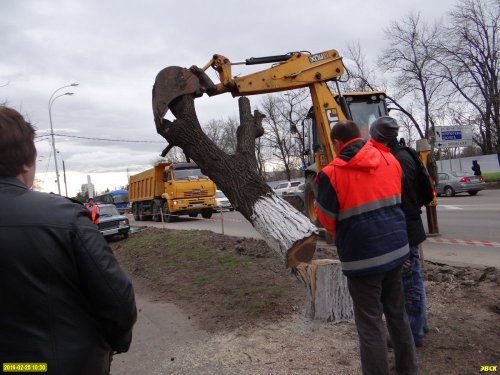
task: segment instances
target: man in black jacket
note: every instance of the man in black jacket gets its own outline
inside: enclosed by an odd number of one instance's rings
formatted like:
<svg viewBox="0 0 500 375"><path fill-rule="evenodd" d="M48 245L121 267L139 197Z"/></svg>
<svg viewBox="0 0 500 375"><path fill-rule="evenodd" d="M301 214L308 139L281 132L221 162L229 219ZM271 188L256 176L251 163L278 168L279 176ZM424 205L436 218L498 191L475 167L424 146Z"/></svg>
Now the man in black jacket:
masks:
<svg viewBox="0 0 500 375"><path fill-rule="evenodd" d="M48 374L109 374L112 354L128 351L132 337L132 329L137 317L133 288L129 280L118 264L105 240L91 221L89 211L83 206L60 196L31 191L35 174L36 149L34 143L34 129L16 110L0 106L0 351L0 363L47 363Z"/></svg>
<svg viewBox="0 0 500 375"><path fill-rule="evenodd" d="M473 165L471 169L473 170L475 176L481 176L482 174L482 172L479 164L477 160L473 160L472 163Z"/></svg>
<svg viewBox="0 0 500 375"><path fill-rule="evenodd" d="M427 325L426 299L423 274L420 266L419 245L427 238L421 218L421 208L419 204L415 187L418 166L410 153L397 140L399 126L394 118L387 116L383 116L373 122L370 127L370 134L372 138L379 142L387 145L400 164L403 171L402 201L401 207L405 215L410 251L410 259L403 265L403 282L405 298L405 304L416 347L420 347L423 343L424 331Z"/></svg>

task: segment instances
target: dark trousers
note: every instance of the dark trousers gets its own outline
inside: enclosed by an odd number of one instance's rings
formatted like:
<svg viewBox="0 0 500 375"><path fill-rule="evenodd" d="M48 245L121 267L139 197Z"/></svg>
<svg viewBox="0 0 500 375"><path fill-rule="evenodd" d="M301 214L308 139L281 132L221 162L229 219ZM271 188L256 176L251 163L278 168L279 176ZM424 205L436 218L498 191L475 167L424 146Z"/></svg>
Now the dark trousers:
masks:
<svg viewBox="0 0 500 375"><path fill-rule="evenodd" d="M407 315L409 320L415 343L421 346L424 335L424 330L427 325L427 319L426 298L423 274L420 265L420 258L418 245L416 246L410 246L410 266L404 270L402 275Z"/></svg>
<svg viewBox="0 0 500 375"><path fill-rule="evenodd" d="M399 374L417 374L417 361L414 341L405 309L402 280L402 266L388 272L372 275L359 277L351 276L347 278L349 291L353 301L355 320L358 332L362 367L362 373L366 375L389 375L387 341L386 331L382 317L385 314L389 334L393 344L396 362L396 369Z"/></svg>

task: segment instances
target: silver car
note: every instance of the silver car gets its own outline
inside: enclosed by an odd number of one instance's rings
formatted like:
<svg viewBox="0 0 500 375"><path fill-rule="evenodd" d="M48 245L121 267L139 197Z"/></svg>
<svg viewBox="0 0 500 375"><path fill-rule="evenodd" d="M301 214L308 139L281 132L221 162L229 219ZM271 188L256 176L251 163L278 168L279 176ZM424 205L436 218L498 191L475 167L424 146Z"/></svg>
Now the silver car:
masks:
<svg viewBox="0 0 500 375"><path fill-rule="evenodd" d="M460 171L452 171L450 172L439 172L438 177L437 196L446 195L447 197L451 197L458 193L464 193L466 192L472 196L477 194L477 192L486 188L486 184L482 176L475 176L471 173Z"/></svg>

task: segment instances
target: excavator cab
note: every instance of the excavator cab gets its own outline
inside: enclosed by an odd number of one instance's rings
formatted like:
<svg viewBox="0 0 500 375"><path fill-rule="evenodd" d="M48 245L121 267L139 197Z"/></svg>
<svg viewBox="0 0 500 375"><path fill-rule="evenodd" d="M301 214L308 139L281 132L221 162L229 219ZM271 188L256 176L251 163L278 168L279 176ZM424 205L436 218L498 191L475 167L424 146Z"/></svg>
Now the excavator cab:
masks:
<svg viewBox="0 0 500 375"><path fill-rule="evenodd" d="M387 116L388 112L385 92L357 92L347 93L342 95L347 106L344 111L349 113L344 113L344 117L357 123L359 127L363 138L368 140L369 136L369 125L376 119L382 116ZM304 133L305 133L303 149L307 160L307 166L314 165L316 160L315 155L323 150L325 146L321 142L316 125L316 121L314 108L311 108L303 125L305 126ZM335 98L338 102L340 95L336 94ZM313 167L317 172L317 166ZM335 125L332 122L330 126Z"/></svg>
<svg viewBox="0 0 500 375"><path fill-rule="evenodd" d="M365 92L352 92L354 93L343 94L347 103L352 120L358 125L361 131L362 137L366 139L369 138L369 127L371 123L379 117L388 115L387 105L385 100L386 96L384 92L373 92L369 93Z"/></svg>
<svg viewBox="0 0 500 375"><path fill-rule="evenodd" d="M319 134L324 130L321 126L317 127L317 113L312 106L303 125L305 126L304 133L305 135L303 148L306 161L305 176L306 185L304 195L304 204L305 212L312 222L319 225L316 214L314 210L314 203L316 195L314 179L319 171L331 161L326 155L325 151L329 146L325 141L325 137ZM336 94L334 96L339 108L342 112L342 116L338 116L338 119L349 119L357 123L360 129L363 138L369 139L369 127L372 122L379 117L388 115L388 111L386 101L386 96L384 92L354 92L352 93L346 93L342 95ZM333 121L329 123L330 129L334 125Z"/></svg>

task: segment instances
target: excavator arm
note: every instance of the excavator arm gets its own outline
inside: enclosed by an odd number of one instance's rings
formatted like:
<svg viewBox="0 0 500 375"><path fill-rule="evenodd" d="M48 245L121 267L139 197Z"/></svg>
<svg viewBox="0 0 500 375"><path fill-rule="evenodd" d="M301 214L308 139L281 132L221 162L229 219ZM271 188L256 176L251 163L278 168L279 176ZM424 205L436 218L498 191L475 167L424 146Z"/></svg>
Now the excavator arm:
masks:
<svg viewBox="0 0 500 375"><path fill-rule="evenodd" d="M295 52L282 55L253 58L247 59L243 62L231 63L227 57L217 54L202 68L194 66L188 69L175 66L167 67L158 73L153 90L153 111L157 128L168 110L169 104L179 96L190 94L201 96L205 93L209 96L230 93L235 97L270 93L308 87L310 89L316 116L322 147L321 165L326 165L328 161L333 159L333 152L329 140L329 124L346 118L339 106L325 83L336 79L344 73L344 67L341 58L336 50L331 50L311 55L307 52ZM232 72L232 65L252 65L273 63L271 67L248 75L233 77ZM205 72L210 67L216 71L220 82L214 84Z"/></svg>
<svg viewBox="0 0 500 375"><path fill-rule="evenodd" d="M305 87L317 82L326 82L340 77L344 72L344 67L341 58L336 50L330 50L313 55L307 52L295 52L284 55L250 58L242 62L231 63L227 57L217 54L202 68L194 66L188 69L175 66L167 67L158 73L153 91L153 106L160 105L165 112L163 116L168 110L168 104L176 98L186 94L193 94L198 97L206 93L210 96L218 95L229 92L234 96L254 95L289 90ZM272 67L245 76L233 77L232 72L232 65L251 65L275 63ZM214 84L205 72L210 66L217 72L220 82Z"/></svg>
<svg viewBox="0 0 500 375"><path fill-rule="evenodd" d="M295 89L309 86L315 82L326 82L339 77L344 73L344 67L341 58L336 50L331 50L312 55L306 52L297 52L281 55L247 59L244 63L231 63L228 58L221 55L215 55L203 69L205 72L208 67L212 67L219 75L220 83L215 86L215 90L207 94L214 95L229 92L234 96L241 96L262 94ZM232 77L231 65L251 65L274 63L273 67L240 77Z"/></svg>

